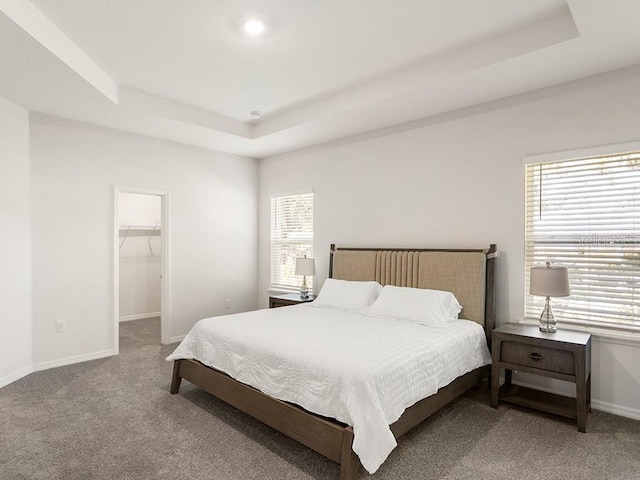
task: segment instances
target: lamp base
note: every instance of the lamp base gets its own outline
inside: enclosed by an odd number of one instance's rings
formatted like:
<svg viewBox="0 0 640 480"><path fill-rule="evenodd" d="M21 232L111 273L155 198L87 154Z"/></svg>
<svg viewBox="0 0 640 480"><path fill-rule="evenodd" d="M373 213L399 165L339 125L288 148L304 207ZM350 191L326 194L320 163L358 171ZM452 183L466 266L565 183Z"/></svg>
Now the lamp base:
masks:
<svg viewBox="0 0 640 480"><path fill-rule="evenodd" d="M550 297L547 296L545 302L545 306L539 320L539 328L540 332L553 333L557 332L557 329L555 317L551 309L550 302Z"/></svg>
<svg viewBox="0 0 640 480"><path fill-rule="evenodd" d="M303 281L300 290L300 298L303 299L308 299L309 297L309 292L306 280L306 275L303 276Z"/></svg>
<svg viewBox="0 0 640 480"><path fill-rule="evenodd" d="M550 333L554 333L557 332L557 327L553 326L549 326L549 327L541 325L540 324L539 329L542 332Z"/></svg>

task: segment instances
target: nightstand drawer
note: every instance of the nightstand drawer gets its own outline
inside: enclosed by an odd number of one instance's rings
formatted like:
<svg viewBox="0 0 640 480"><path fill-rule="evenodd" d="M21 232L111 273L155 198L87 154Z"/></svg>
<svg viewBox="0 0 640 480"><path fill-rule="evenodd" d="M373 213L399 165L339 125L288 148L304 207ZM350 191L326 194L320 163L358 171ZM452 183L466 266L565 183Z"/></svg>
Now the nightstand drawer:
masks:
<svg viewBox="0 0 640 480"><path fill-rule="evenodd" d="M500 361L528 367L571 375L575 375L575 361L574 354L570 351L550 348L509 341L502 341L501 346Z"/></svg>

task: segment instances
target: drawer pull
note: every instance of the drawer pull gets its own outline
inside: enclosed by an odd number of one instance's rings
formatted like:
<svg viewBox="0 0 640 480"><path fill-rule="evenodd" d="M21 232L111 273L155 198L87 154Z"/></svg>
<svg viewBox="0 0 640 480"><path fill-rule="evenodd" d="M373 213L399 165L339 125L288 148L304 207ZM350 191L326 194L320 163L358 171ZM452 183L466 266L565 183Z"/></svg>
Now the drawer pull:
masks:
<svg viewBox="0 0 640 480"><path fill-rule="evenodd" d="M538 361L543 360L544 357L540 354L535 352L529 355L529 358L533 359L531 360Z"/></svg>

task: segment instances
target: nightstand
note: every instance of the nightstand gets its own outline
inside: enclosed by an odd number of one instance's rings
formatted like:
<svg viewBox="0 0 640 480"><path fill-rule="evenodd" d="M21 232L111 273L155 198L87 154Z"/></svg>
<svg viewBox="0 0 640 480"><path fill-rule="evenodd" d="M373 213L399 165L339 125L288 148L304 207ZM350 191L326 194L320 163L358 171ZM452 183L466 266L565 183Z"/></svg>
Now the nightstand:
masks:
<svg viewBox="0 0 640 480"><path fill-rule="evenodd" d="M288 293L286 294L271 295L269 298L269 308L274 308L311 302L315 299L315 295L309 295L309 297L305 299L301 298L299 293Z"/></svg>
<svg viewBox="0 0 640 480"><path fill-rule="evenodd" d="M579 432L586 432L587 413L591 407L591 334L564 330L559 330L555 333L541 333L536 325L507 323L494 330L492 336L492 373L491 404L496 409L500 400L554 414L576 419ZM549 377L575 383L576 387L576 398L562 396L511 384L513 370ZM505 384L500 386L500 368L505 368Z"/></svg>

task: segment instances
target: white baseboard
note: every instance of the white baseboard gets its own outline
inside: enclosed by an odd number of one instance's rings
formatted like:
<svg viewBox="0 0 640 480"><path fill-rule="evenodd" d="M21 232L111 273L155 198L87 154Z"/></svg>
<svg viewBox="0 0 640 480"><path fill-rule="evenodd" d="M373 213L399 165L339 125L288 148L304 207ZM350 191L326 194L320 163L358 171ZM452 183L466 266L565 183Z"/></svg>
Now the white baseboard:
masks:
<svg viewBox="0 0 640 480"><path fill-rule="evenodd" d="M64 358L56 360L38 363L33 365L33 371L39 371L73 364L113 356L117 354L115 350L112 349L106 350Z"/></svg>
<svg viewBox="0 0 640 480"><path fill-rule="evenodd" d="M593 409L609 413L628 418L636 420L640 420L640 410L619 405L612 404L607 402L592 399L592 407Z"/></svg>
<svg viewBox="0 0 640 480"><path fill-rule="evenodd" d="M17 371L5 376L0 379L0 388L10 384L28 375L34 371L32 366L27 366Z"/></svg>
<svg viewBox="0 0 640 480"><path fill-rule="evenodd" d="M167 344L170 344L179 342L183 340L186 335L182 335L178 336L170 337L167 342Z"/></svg>
<svg viewBox="0 0 640 480"><path fill-rule="evenodd" d="M153 313L134 314L136 315L121 316L119 319L120 322L123 322L143 319L150 318L159 317L161 316L161 312L151 312Z"/></svg>

